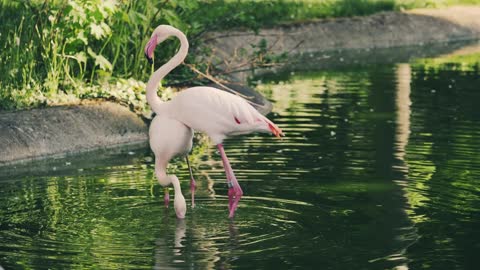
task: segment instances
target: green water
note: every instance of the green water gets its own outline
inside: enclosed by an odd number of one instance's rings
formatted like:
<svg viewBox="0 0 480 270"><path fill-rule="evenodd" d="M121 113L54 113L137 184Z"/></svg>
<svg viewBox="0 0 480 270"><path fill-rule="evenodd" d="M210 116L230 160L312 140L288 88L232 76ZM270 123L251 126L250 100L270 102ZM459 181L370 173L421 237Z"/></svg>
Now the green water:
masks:
<svg viewBox="0 0 480 270"><path fill-rule="evenodd" d="M189 210L184 221L176 220L174 210L163 207L163 191L154 179L152 155L145 146L106 152L4 168L0 172L0 265L6 269L309 269L476 269L480 252L480 74L479 70L480 54L466 54L422 60L411 60L405 63L346 66L340 68L306 72L294 71L281 72L260 78L258 89L274 102L274 112L270 116L288 135L281 141L265 134L231 138L224 144L244 193L234 221L228 219L225 178L219 156L214 147L197 149L193 161L198 184L197 207ZM176 160L169 171L178 175L189 206L188 173L182 160Z"/></svg>

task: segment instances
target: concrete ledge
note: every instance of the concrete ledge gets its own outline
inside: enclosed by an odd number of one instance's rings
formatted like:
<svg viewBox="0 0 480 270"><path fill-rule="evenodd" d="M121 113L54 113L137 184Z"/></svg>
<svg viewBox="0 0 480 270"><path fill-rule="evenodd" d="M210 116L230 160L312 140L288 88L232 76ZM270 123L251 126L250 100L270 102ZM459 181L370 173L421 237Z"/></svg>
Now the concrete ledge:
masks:
<svg viewBox="0 0 480 270"><path fill-rule="evenodd" d="M133 144L147 141L147 126L138 116L127 108L118 104L110 102L89 102L81 105L71 106L62 106L11 112L0 112L0 165L10 164L18 161L65 154L113 146L123 144Z"/></svg>

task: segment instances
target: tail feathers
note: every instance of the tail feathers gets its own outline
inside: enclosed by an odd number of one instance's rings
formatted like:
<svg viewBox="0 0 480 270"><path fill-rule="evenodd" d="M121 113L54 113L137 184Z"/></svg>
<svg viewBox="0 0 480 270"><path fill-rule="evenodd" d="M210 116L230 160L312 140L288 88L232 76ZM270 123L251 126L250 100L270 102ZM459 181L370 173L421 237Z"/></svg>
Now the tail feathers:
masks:
<svg viewBox="0 0 480 270"><path fill-rule="evenodd" d="M278 138L282 138L280 137L285 136L281 129L276 125L272 122L270 120L266 119L266 123L267 123L269 128L273 135L274 135Z"/></svg>

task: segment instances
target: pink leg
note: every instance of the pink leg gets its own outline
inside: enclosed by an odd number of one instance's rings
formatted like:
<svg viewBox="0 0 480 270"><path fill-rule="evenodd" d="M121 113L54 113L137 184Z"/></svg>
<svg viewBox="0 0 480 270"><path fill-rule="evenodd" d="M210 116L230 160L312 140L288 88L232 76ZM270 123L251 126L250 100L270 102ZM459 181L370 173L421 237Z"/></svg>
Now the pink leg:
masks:
<svg viewBox="0 0 480 270"><path fill-rule="evenodd" d="M190 175L191 179L190 186L191 193L192 207L193 208L195 207L195 203L194 201L196 185L195 179L194 179L191 167L189 161L188 156L186 156L186 160Z"/></svg>
<svg viewBox="0 0 480 270"><path fill-rule="evenodd" d="M164 188L164 203L166 208L170 207L169 206L169 199L170 201L169 194L169 190L166 186L166 188Z"/></svg>
<svg viewBox="0 0 480 270"><path fill-rule="evenodd" d="M235 176L225 152L222 144L218 144L217 146L221 156L226 174L227 182L229 189L228 193L229 197L229 218L233 218L240 199L243 194L243 192Z"/></svg>

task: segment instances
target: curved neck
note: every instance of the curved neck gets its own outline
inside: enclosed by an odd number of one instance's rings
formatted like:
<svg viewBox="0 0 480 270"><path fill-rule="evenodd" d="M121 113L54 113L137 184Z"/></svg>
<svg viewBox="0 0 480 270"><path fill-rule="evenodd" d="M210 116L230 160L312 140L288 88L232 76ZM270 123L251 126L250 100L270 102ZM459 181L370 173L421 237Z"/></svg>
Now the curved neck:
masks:
<svg viewBox="0 0 480 270"><path fill-rule="evenodd" d="M166 186L170 184L170 180L167 175L166 172L166 168L168 163L162 160L156 158L155 163L155 174L159 183L163 186Z"/></svg>
<svg viewBox="0 0 480 270"><path fill-rule="evenodd" d="M172 58L165 64L155 71L149 80L146 87L146 91L147 101L154 111L157 104L162 102L158 96L157 92L158 86L162 79L176 67L182 63L186 57L188 53L189 44L187 38L180 30L176 30L172 31L171 35L177 37L180 41L180 48L177 54Z"/></svg>
<svg viewBox="0 0 480 270"><path fill-rule="evenodd" d="M177 198L180 194L181 195L183 196L178 178L174 176L175 177L172 177L171 181L174 189L174 193Z"/></svg>
<svg viewBox="0 0 480 270"><path fill-rule="evenodd" d="M155 172L158 182L164 187L169 185L172 184L174 189L175 195L182 195L181 188L178 178L174 175L167 175L166 170L167 165L169 160L165 161L160 159L156 159L155 162Z"/></svg>

